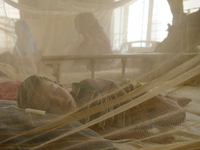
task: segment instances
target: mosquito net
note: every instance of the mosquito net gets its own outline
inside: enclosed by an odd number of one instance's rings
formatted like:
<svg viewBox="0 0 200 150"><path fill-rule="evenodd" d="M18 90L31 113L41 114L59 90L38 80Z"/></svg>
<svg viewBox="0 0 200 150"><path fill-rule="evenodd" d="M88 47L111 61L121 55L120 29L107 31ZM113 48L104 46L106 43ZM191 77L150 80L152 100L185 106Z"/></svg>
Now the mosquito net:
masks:
<svg viewBox="0 0 200 150"><path fill-rule="evenodd" d="M0 33L1 38L0 47L0 134L0 143L1 149L110 149L128 150L139 149L198 149L200 145L200 100L199 56L200 46L200 12L198 8L200 4L198 0L191 0L187 1L181 0L75 0L68 1L62 0L2 0L1 4Z"/></svg>

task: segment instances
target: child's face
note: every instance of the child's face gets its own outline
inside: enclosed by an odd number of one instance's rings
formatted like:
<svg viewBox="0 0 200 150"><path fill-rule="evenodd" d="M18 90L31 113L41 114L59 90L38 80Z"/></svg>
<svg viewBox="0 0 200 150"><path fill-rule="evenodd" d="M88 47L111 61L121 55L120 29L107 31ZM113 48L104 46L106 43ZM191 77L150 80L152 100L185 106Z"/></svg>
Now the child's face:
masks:
<svg viewBox="0 0 200 150"><path fill-rule="evenodd" d="M49 113L60 114L64 114L73 110L76 109L76 102L68 91L60 85L56 83L50 81L42 80L39 85L38 85L34 95L34 100L33 104L36 109L44 110Z"/></svg>

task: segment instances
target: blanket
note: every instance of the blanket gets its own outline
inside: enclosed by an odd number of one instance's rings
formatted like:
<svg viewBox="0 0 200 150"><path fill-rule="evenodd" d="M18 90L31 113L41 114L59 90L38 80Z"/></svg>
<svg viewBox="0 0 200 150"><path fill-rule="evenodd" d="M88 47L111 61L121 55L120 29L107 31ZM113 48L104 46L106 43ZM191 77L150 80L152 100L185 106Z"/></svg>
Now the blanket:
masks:
<svg viewBox="0 0 200 150"><path fill-rule="evenodd" d="M51 114L41 115L26 113L24 111L17 108L17 101L10 101L0 100L0 146L2 150L7 149L5 150L11 149L9 150L20 149L31 149L46 142L59 136L69 131L73 128L81 126L82 124L78 122L75 122L68 125L51 130L45 130L37 132L31 133L31 131L47 124L58 119L58 115ZM111 143L101 138L98 140L87 142L89 139L100 136L97 133L89 129L85 129L66 137L64 137L54 142L52 142L38 149L46 149L50 150L59 149L66 149L69 147L70 150L88 149L92 150L101 149L115 149ZM21 134L26 132L28 134Z"/></svg>

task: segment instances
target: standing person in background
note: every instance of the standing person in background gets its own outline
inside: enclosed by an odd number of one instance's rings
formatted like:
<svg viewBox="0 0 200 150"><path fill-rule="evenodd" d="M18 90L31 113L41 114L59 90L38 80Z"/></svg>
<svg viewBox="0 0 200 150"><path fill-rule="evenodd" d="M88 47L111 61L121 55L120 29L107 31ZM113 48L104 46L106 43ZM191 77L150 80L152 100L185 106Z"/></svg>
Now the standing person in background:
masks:
<svg viewBox="0 0 200 150"><path fill-rule="evenodd" d="M19 56L17 49L19 50L20 54L22 56L24 63L25 61L27 65L28 64L29 67L33 67L35 69L37 68L35 63L39 61L40 57L40 52L36 42L34 38L31 33L30 29L26 21L22 20L17 20L15 24L15 32L17 36L17 41L16 43L17 48L15 47L13 53L18 59L22 59ZM35 71L36 73L36 70Z"/></svg>
<svg viewBox="0 0 200 150"><path fill-rule="evenodd" d="M17 72L20 72L21 61L19 60L22 58L27 64L27 62L31 63L30 61L30 57L34 56L34 58L32 59L38 59L39 49L35 40L30 31L29 27L25 21L23 20L17 20L15 24L15 32L17 36L16 46L14 48L13 53L7 52L2 53L0 56L0 62L8 64L12 66L16 69ZM18 52L19 49L19 54ZM37 62L36 60L34 61ZM19 56L21 55L21 57Z"/></svg>
<svg viewBox="0 0 200 150"><path fill-rule="evenodd" d="M24 72L22 70L22 60L26 71L36 73L38 69L39 63L41 64L40 57L41 57L41 53L35 40L31 33L30 29L26 21L22 20L17 20L15 23L15 31L17 38L17 40L15 44L13 52L5 52L0 55L0 63L5 64L7 64L13 67L16 71L16 73Z"/></svg>
<svg viewBox="0 0 200 150"><path fill-rule="evenodd" d="M31 55L39 50L39 49L35 40L31 33L30 29L26 22L23 20L18 20L17 22L16 20L15 27L15 32L17 36L17 40L16 44L22 56L28 57L33 56ZM18 53L16 48L15 46L13 54L18 55Z"/></svg>

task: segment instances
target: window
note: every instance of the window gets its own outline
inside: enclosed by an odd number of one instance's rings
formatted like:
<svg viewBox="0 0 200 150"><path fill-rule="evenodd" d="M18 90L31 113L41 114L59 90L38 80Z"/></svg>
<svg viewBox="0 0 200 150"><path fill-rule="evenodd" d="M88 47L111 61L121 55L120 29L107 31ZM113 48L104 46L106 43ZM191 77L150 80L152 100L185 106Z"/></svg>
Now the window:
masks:
<svg viewBox="0 0 200 150"><path fill-rule="evenodd" d="M128 36L127 40L128 42L133 41L139 41L146 40L147 32L148 10L149 0L140 0L136 2L129 6L128 24Z"/></svg>
<svg viewBox="0 0 200 150"><path fill-rule="evenodd" d="M148 40L162 42L166 37L168 33L167 28L168 30L168 24L172 24L172 16L170 8L168 3L167 0L139 0L128 6L128 10L124 9L124 7L119 8L114 11L114 30L114 37L113 44L115 49L120 49L121 45L125 42L135 41ZM184 7L184 12L189 13L187 14L192 13L196 11L200 8L200 0L185 0L183 1ZM151 12L149 10L149 6L153 6ZM152 15L149 14L152 13ZM128 16L127 18L125 17Z"/></svg>
<svg viewBox="0 0 200 150"><path fill-rule="evenodd" d="M188 0L190 1L186 0L183 2L184 6L184 12L189 14L197 11L198 9L199 11L200 5L200 1L198 0Z"/></svg>
<svg viewBox="0 0 200 150"><path fill-rule="evenodd" d="M5 2L5 7L7 15L9 18L20 18L19 11L18 9L14 8L6 3ZM0 17L6 17L4 9L4 4L3 6L4 2L2 0L0 3ZM18 3L18 0L12 0L17 3Z"/></svg>
<svg viewBox="0 0 200 150"><path fill-rule="evenodd" d="M0 1L0 39L1 37L0 46L0 53L7 51L12 51L14 46L13 38L12 34L12 30L6 17L4 9L4 2L2 1ZM5 8L7 16L10 20L11 24L13 24L14 20L15 19L16 19L20 18L19 11L18 9L14 8L11 6L5 3ZM18 3L18 0L13 0L13 1Z"/></svg>
<svg viewBox="0 0 200 150"><path fill-rule="evenodd" d="M154 0L153 9L152 23L151 34L151 40L154 41L160 41L160 42L166 37L168 33L167 31L168 27L167 24L172 24L172 16L170 8L168 3L167 0Z"/></svg>

